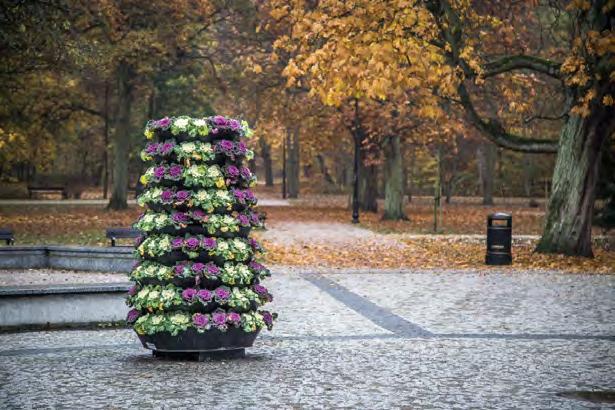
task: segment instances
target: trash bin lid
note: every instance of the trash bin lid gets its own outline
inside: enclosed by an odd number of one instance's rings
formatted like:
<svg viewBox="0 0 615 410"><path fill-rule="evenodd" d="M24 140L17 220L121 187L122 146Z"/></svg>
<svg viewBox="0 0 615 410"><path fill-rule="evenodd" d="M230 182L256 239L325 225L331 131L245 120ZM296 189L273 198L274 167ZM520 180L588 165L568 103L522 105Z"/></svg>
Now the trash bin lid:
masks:
<svg viewBox="0 0 615 410"><path fill-rule="evenodd" d="M488 218L494 220L507 220L512 219L512 215L508 213L502 212L497 212L488 215Z"/></svg>

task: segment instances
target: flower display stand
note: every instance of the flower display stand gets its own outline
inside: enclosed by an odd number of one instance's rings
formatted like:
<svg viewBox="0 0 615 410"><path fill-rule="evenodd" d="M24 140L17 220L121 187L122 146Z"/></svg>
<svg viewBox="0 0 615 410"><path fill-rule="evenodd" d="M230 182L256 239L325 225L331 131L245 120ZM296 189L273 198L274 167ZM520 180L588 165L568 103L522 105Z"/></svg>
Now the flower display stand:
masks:
<svg viewBox="0 0 615 410"><path fill-rule="evenodd" d="M242 357L247 347L251 347L262 327L271 329L276 315L262 308L273 298L261 281L271 274L257 259L262 247L250 235L251 229L262 227L262 217L256 210L256 199L250 189L257 181L245 164L253 155L244 141L252 132L246 123L221 116L196 118L182 116L147 122L145 135L149 141L140 156L150 166L141 178L144 189L137 202L147 209L133 226L143 234L137 239L136 250L139 260L129 275L135 284L128 293L127 304L132 307L127 318L139 337L144 347L153 351L154 356L164 358Z"/></svg>

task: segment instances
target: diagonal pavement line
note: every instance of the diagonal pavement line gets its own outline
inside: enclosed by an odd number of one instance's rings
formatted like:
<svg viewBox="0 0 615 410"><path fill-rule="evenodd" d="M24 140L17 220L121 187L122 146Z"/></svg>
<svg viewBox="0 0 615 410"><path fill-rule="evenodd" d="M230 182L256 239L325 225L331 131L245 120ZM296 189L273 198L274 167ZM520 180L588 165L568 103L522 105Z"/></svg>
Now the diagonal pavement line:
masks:
<svg viewBox="0 0 615 410"><path fill-rule="evenodd" d="M352 292L333 281L319 274L313 273L302 274L301 277L327 293L334 298L368 319L377 325L400 336L407 337L429 337L434 335L427 330L414 323L410 322L403 318L357 294Z"/></svg>

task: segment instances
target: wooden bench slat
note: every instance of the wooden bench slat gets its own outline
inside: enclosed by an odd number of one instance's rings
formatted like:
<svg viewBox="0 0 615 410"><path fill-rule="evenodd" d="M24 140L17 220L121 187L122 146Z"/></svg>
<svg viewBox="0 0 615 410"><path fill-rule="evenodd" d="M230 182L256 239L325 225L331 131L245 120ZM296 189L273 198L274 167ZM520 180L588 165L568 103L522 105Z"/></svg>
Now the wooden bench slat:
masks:
<svg viewBox="0 0 615 410"><path fill-rule="evenodd" d="M7 246L8 245L13 245L15 241L14 235L12 230L8 229L0 229L0 240L6 241Z"/></svg>
<svg viewBox="0 0 615 410"><path fill-rule="evenodd" d="M140 232L136 229L132 228L106 228L106 237L111 240L111 246L116 246L116 240L119 239L136 238L140 236Z"/></svg>

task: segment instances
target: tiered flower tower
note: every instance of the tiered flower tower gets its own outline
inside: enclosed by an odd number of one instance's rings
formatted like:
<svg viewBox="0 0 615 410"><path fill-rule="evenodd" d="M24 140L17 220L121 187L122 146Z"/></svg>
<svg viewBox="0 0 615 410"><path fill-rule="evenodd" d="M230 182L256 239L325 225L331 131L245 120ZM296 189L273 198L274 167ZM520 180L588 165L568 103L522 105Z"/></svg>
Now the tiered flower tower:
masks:
<svg viewBox="0 0 615 410"><path fill-rule="evenodd" d="M144 133L149 141L141 156L150 166L141 178L144 190L138 199L140 205L148 208L134 226L143 233L136 246L139 261L129 275L136 284L130 291L127 302L132 308L127 319L139 336L144 346L159 356L181 353L199 353L199 358L214 351L233 351L242 355L245 348L251 346L260 330L265 327L271 329L275 315L260 308L273 298L260 282L271 273L256 260L261 249L255 240L248 237L251 229L262 226L262 217L255 211L256 199L250 189L257 180L244 163L254 155L242 139L251 137L252 132L246 122L223 117L193 118L183 116L148 122Z"/></svg>

